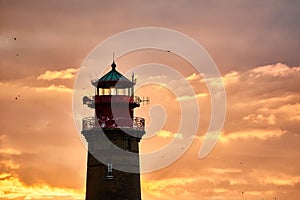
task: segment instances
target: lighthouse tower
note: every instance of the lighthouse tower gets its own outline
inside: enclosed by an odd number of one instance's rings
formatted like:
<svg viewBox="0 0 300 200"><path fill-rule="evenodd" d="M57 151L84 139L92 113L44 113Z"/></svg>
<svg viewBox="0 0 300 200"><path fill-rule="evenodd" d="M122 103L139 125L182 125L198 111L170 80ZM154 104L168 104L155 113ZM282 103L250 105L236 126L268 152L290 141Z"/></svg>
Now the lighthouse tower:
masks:
<svg viewBox="0 0 300 200"><path fill-rule="evenodd" d="M145 133L144 129L145 119L134 116L134 109L140 106L141 98L134 96L134 89L135 81L133 76L131 81L117 71L115 62L113 62L110 71L98 80L91 82L95 88L95 97L83 97L83 103L95 110L94 117L88 117L83 119L82 132L88 144L89 149L87 163L86 192L86 200L141 200L140 178L139 169L139 142ZM134 168L134 172L124 170L120 170L120 167L116 167L114 163L122 163L122 165ZM117 155L110 149L113 147L122 151L127 151L125 155L130 155L130 157Z"/></svg>

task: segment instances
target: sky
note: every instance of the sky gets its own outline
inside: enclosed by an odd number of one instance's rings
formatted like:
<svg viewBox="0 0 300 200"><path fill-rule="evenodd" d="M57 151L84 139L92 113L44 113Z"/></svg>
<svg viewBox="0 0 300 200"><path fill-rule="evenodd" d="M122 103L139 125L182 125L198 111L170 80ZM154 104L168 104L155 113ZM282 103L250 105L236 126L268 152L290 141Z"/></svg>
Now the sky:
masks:
<svg viewBox="0 0 300 200"><path fill-rule="evenodd" d="M204 47L218 67L226 90L226 119L219 141L211 153L203 159L198 158L199 149L209 124L211 107L209 94L201 73L197 72L190 64L174 55L159 51L149 50L134 52L117 59L117 70L125 74L130 69L146 63L160 63L170 66L184 76L175 82L167 73L154 77L148 77L143 74L136 74L138 81L149 79L162 82L164 87L154 84L137 89L136 95L151 97L150 103L136 110L136 115L144 117L149 130L156 137L146 138L140 144L141 152L149 152L168 144L173 137L180 141L177 132L181 114L179 103L197 100L200 110L200 120L196 135L192 144L176 162L158 171L142 174L141 182L142 200L175 200L219 199L224 200L247 199L269 200L276 199L298 200L300 193L300 91L299 87L300 69L300 46L299 1L294 0L288 1L214 1L177 0L153 1L135 0L121 1L45 0L41 1L35 0L20 1L16 0L0 0L0 139L0 199L63 199L84 199L85 189L86 157L87 153L84 144L78 134L73 120L72 105L73 87L76 75L83 61L92 49L102 41L119 32L138 27L160 27L172 29L186 34ZM188 82L196 93L196 98L188 98L182 85L183 80ZM164 125L151 116L167 115ZM179 88L181 98L176 97L168 87ZM93 78L104 75L100 73Z"/></svg>

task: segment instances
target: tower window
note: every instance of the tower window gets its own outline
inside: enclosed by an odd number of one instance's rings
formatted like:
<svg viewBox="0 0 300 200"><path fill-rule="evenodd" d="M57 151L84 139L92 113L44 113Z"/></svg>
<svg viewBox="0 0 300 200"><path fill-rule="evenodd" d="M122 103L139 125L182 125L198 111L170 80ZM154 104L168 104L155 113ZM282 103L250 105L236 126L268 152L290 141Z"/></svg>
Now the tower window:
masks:
<svg viewBox="0 0 300 200"><path fill-rule="evenodd" d="M112 169L112 164L108 164L107 167L107 174L106 178L109 179L113 179L112 171L113 167Z"/></svg>

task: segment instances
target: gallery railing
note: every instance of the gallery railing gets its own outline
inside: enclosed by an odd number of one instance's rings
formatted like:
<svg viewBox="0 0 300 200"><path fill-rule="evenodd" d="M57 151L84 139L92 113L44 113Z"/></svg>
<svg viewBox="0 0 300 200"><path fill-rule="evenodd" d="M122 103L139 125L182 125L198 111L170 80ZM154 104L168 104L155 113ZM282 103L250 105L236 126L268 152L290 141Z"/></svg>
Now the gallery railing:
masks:
<svg viewBox="0 0 300 200"><path fill-rule="evenodd" d="M87 117L82 119L82 129L83 131L96 129L105 128L131 128L135 130L139 130L144 131L145 123L145 119L140 117L134 117L133 119L129 118L119 118L113 119L105 118L97 119L94 117Z"/></svg>

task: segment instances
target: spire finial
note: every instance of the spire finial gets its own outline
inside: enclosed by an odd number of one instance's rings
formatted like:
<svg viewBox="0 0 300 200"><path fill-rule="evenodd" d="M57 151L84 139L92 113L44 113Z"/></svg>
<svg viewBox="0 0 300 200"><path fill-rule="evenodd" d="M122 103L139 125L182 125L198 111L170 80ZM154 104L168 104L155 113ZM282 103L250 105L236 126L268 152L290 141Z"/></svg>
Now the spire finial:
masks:
<svg viewBox="0 0 300 200"><path fill-rule="evenodd" d="M111 64L112 70L115 70L116 66L115 61L114 63L114 59L115 53L113 51L113 63Z"/></svg>

